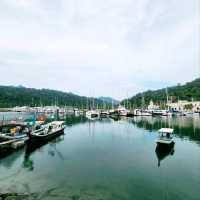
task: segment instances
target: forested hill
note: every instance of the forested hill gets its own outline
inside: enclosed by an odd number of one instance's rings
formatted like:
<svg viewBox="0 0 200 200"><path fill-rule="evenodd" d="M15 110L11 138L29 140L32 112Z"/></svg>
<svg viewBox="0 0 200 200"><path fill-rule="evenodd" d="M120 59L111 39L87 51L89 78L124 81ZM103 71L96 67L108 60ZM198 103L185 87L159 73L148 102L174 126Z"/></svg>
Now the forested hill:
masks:
<svg viewBox="0 0 200 200"><path fill-rule="evenodd" d="M67 106L74 106L82 108L86 108L86 107L95 105L103 106L103 102L101 99L95 98L88 98L83 96L79 96L72 93L68 93L54 90L44 89L38 89L21 87L7 86L0 86L0 108L7 108L17 106L48 106L52 105Z"/></svg>
<svg viewBox="0 0 200 200"><path fill-rule="evenodd" d="M195 100L200 101L200 78L197 79L191 82L189 82L183 85L179 85L172 87L170 87L153 91L150 90L142 93L139 93L131 98L130 98L128 102L132 105L139 107L143 104L148 105L151 99L152 100L158 104L164 104L166 103L167 95L166 95L168 92L169 100L175 102L179 100L185 100L192 101L192 98L195 102ZM125 102L126 102L126 100L122 101ZM143 98L143 102L142 100Z"/></svg>

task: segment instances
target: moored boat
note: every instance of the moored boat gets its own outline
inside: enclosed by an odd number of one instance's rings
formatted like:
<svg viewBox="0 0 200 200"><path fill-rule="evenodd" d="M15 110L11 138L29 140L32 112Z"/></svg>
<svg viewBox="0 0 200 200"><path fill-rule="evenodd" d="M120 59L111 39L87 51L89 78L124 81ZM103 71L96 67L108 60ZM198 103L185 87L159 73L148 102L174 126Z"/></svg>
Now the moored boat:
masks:
<svg viewBox="0 0 200 200"><path fill-rule="evenodd" d="M156 141L158 145L159 144L163 144L167 145L174 144L173 135L174 129L168 128L161 128L159 131L159 135Z"/></svg>
<svg viewBox="0 0 200 200"><path fill-rule="evenodd" d="M0 128L0 140L4 140L2 141L9 140L16 140L27 139L27 133L30 131L27 125L23 123L19 124L21 123L9 123L11 124L1 125Z"/></svg>
<svg viewBox="0 0 200 200"><path fill-rule="evenodd" d="M153 110L152 113L153 116L172 116L172 113L168 110Z"/></svg>
<svg viewBox="0 0 200 200"><path fill-rule="evenodd" d="M42 129L37 130L28 133L29 141L30 142L38 141L39 142L44 142L52 139L64 133L64 130L66 126L64 125L64 121L54 121L49 123L45 125L44 125Z"/></svg>
<svg viewBox="0 0 200 200"><path fill-rule="evenodd" d="M128 110L124 107L120 105L119 106L116 110L119 116L125 116L126 117L128 115L129 111L130 110Z"/></svg>

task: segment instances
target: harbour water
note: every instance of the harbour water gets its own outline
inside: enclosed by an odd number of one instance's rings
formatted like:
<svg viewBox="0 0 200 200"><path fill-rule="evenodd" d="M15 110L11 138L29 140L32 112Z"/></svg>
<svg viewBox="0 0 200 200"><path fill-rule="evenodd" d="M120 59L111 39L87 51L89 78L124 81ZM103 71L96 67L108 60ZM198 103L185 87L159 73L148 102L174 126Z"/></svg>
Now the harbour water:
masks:
<svg viewBox="0 0 200 200"><path fill-rule="evenodd" d="M195 200L199 199L200 183L200 120L199 116L193 117L179 117L175 118L159 117L144 117L113 119L108 118L91 121L82 116L77 117L69 116L66 119L67 127L63 135L45 145L38 147L26 147L0 160L0 193L10 192L25 193L31 194L33 199L52 200L122 200ZM162 127L171 127L175 129L175 144L174 148L165 150L156 148L157 130Z"/></svg>

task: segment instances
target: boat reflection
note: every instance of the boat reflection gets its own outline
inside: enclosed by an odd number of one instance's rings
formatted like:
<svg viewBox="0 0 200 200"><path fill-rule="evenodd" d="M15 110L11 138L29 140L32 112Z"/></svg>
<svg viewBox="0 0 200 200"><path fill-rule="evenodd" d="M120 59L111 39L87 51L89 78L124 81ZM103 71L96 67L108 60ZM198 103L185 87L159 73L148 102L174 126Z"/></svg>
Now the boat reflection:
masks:
<svg viewBox="0 0 200 200"><path fill-rule="evenodd" d="M138 127L152 132L152 131L156 131L164 127L173 128L174 130L174 134L178 137L184 139L188 139L200 145L200 134L199 136L200 130L200 118L198 117L172 117L168 118L164 117L136 117L132 119L132 123Z"/></svg>
<svg viewBox="0 0 200 200"><path fill-rule="evenodd" d="M31 160L31 156L34 152L38 151L42 151L43 147L45 147L47 144L49 148L50 147L48 151L48 155L52 156L53 158L56 154L60 159L64 160L64 156L62 154L56 147L57 144L64 140L64 135L60 136L61 137L56 138L50 142L31 143L27 143L27 145L25 149L24 159L23 163L23 167L30 171L33 171L34 169L34 162L32 158Z"/></svg>
<svg viewBox="0 0 200 200"><path fill-rule="evenodd" d="M162 144L158 143L155 150L157 158L158 158L158 167L160 167L161 163L161 161L165 159L165 158L169 156L173 156L175 152L174 147L175 145L176 144L172 143L169 145Z"/></svg>

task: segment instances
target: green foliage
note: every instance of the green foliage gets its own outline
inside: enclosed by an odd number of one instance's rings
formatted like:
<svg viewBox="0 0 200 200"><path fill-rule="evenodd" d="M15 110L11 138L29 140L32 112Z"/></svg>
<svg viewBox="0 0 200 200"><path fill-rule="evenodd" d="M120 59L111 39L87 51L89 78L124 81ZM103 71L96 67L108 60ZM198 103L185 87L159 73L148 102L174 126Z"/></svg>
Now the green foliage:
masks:
<svg viewBox="0 0 200 200"><path fill-rule="evenodd" d="M188 110L192 110L193 109L193 105L192 104L188 104L184 106L184 109Z"/></svg>
<svg viewBox="0 0 200 200"><path fill-rule="evenodd" d="M17 106L44 106L51 105L66 106L70 106L82 108L86 108L90 107L95 106L103 107L103 101L99 99L95 98L88 98L83 96L79 96L71 93L67 93L59 91L46 89L38 89L21 87L7 86L0 86L0 108L7 108Z"/></svg>
<svg viewBox="0 0 200 200"><path fill-rule="evenodd" d="M186 100L191 101L192 99L198 101L200 101L200 78L199 78L195 80L186 84L181 86L180 84L176 86L167 88L168 90L168 92L169 100L173 100L171 101L176 102L179 100ZM154 102L155 103L162 106L163 108L163 105L166 105L166 98L167 100L166 93L166 89L159 89L161 90L151 91L151 90L141 93L138 94L129 99L129 101L133 108L134 107L142 107L142 99L144 96L145 102L146 107L152 99ZM128 100L123 100L122 103L126 102Z"/></svg>

